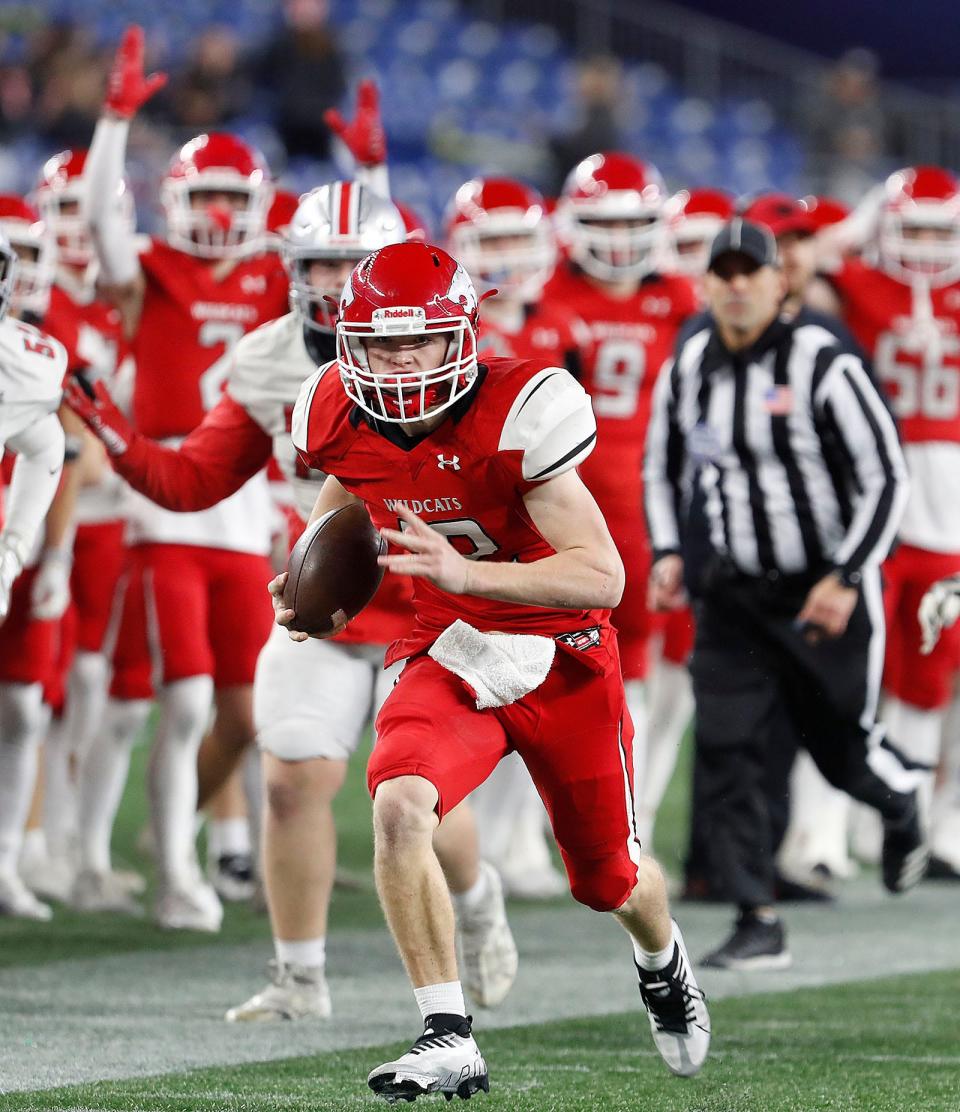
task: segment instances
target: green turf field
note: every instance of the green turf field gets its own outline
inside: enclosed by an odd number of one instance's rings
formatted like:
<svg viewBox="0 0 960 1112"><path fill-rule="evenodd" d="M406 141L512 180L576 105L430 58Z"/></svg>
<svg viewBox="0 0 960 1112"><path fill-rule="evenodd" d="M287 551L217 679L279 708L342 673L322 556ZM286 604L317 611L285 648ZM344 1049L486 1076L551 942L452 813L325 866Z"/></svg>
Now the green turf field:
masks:
<svg viewBox="0 0 960 1112"><path fill-rule="evenodd" d="M503 1009L477 1016L478 1038L491 1066L492 1092L473 1107L525 1110L592 1109L704 1112L847 1112L959 1112L960 1056L956 1002L960 996L960 945L955 941L956 894L945 886L927 885L906 900L890 900L868 874L850 885L838 907L787 910L795 967L790 973L704 976L715 1029L714 1052L703 1074L692 1082L671 1078L656 1055L638 1003L625 940L613 923L563 900L509 909L522 957L517 985ZM371 845L369 809L358 759L338 804L341 861L362 883L360 889L336 891L331 924L329 970L336 1017L328 1023L236 1028L223 1022L223 1010L259 987L270 948L266 917L243 907L229 906L221 936L161 932L149 922L57 911L53 923L41 925L0 921L0 1112L120 1109L141 1112L293 1112L378 1106L364 1085L367 1070L405 1047L416 1031L416 1013L368 880ZM139 749L116 833L117 858L148 871L133 847L144 820L143 752ZM657 831L657 851L668 868L678 873L685 826L684 758ZM728 928L729 909L679 905L677 911L694 958Z"/></svg>
<svg viewBox="0 0 960 1112"><path fill-rule="evenodd" d="M956 1014L960 975L887 979L832 988L720 1001L713 1009L714 1040L712 1057L700 1077L691 1080L672 1078L657 1059L643 1018L618 1016L488 1031L481 1041L491 1074L491 1092L472 1107L537 1112L552 1110L655 1110L659 1112L797 1112L816 1109L849 1112L956 1112L960 1095L960 1048L957 1041ZM4 1096L4 1112L101 1109L131 1112L312 1112L382 1105L365 1088L366 1071L404 1046L395 1045L266 1063ZM426 1102L445 1108L439 1097Z"/></svg>

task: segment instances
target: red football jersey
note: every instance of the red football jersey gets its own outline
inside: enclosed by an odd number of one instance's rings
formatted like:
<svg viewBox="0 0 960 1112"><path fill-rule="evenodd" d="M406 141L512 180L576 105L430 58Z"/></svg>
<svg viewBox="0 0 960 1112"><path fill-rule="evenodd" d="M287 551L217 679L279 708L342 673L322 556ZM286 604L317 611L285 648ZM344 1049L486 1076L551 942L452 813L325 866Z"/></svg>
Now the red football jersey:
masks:
<svg viewBox="0 0 960 1112"><path fill-rule="evenodd" d="M699 308L693 284L681 275L656 275L642 282L635 294L622 300L613 297L570 265L560 266L545 290L544 299L552 308L582 320L585 332L579 352L583 385L591 396L598 429L597 449L579 470L606 515L634 518L643 529L641 478L645 435L650 413L653 388L660 369L671 355L681 324Z"/></svg>
<svg viewBox="0 0 960 1112"><path fill-rule="evenodd" d="M946 441L960 442L960 283L930 290L929 297L880 270L869 267L858 260L850 260L831 278L842 300L844 320L868 355L885 387L905 442Z"/></svg>
<svg viewBox="0 0 960 1112"><path fill-rule="evenodd" d="M240 338L261 324L287 313L289 280L277 254L269 253L239 261L220 282L215 277L216 268L155 238L139 259L147 284L141 317L131 344L136 366L132 413L135 428L154 439L184 436L200 423L204 413L218 403L229 371L231 350Z"/></svg>
<svg viewBox="0 0 960 1112"><path fill-rule="evenodd" d="M489 313L481 313L478 347L479 358L492 357L535 360L561 367L568 366L570 353L580 350L584 337L578 333L579 323L568 315L542 302L523 308L523 324L518 331L510 331Z"/></svg>
<svg viewBox="0 0 960 1112"><path fill-rule="evenodd" d="M417 514L471 559L532 562L555 552L535 528L525 509L522 496L537 484L577 466L592 450L597 435L587 395L567 372L538 362L490 359L476 387L456 403L447 419L430 434L409 442L394 426L381 424L378 432L345 394L334 364L327 364L303 385L293 419L293 441L306 465L335 476L348 491L363 500L376 527L401 528L395 507L402 504ZM480 630L553 635L608 625L609 611L574 611L507 603L464 595L450 596L422 578L414 578L414 628L387 653L387 664L423 650L459 618Z"/></svg>
<svg viewBox="0 0 960 1112"><path fill-rule="evenodd" d="M67 350L68 370L89 370L94 378L102 378L109 384L119 365L123 348L122 325L119 311L110 303L96 298L86 299L56 283L51 290L49 306L43 321L44 329L60 341Z"/></svg>

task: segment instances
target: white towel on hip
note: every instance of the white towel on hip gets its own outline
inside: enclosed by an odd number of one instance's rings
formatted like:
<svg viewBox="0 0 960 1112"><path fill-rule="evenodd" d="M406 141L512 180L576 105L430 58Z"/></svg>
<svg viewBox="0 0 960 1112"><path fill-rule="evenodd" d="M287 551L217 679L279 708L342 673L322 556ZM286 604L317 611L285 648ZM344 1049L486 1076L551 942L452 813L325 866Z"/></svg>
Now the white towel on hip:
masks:
<svg viewBox="0 0 960 1112"><path fill-rule="evenodd" d="M481 632L462 620L457 620L440 635L429 650L429 655L445 668L467 682L477 694L476 703L478 709L507 706L533 691L544 682L554 659L556 648L554 640L547 636Z"/></svg>

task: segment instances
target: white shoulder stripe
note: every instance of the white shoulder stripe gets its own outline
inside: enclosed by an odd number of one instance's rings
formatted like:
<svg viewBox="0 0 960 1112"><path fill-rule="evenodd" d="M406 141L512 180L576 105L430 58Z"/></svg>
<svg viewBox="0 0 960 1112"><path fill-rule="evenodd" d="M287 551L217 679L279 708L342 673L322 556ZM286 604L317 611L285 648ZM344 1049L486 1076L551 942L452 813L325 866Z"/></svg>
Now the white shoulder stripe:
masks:
<svg viewBox="0 0 960 1112"><path fill-rule="evenodd" d="M331 367L336 366L335 362L330 362L317 370L311 377L305 380L301 387L293 412L291 424L291 435L294 446L300 451L308 451L309 418L315 392L321 380Z"/></svg>

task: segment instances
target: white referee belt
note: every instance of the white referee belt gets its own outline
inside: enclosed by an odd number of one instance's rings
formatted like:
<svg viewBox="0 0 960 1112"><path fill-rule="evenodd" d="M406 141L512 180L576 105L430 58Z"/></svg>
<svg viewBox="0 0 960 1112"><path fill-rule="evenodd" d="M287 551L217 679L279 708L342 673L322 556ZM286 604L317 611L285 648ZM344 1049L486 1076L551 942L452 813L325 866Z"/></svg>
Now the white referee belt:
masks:
<svg viewBox="0 0 960 1112"><path fill-rule="evenodd" d="M524 634L485 633L458 619L440 635L427 653L443 667L465 681L475 693L477 709L508 706L538 688L546 680L557 648L551 637Z"/></svg>

